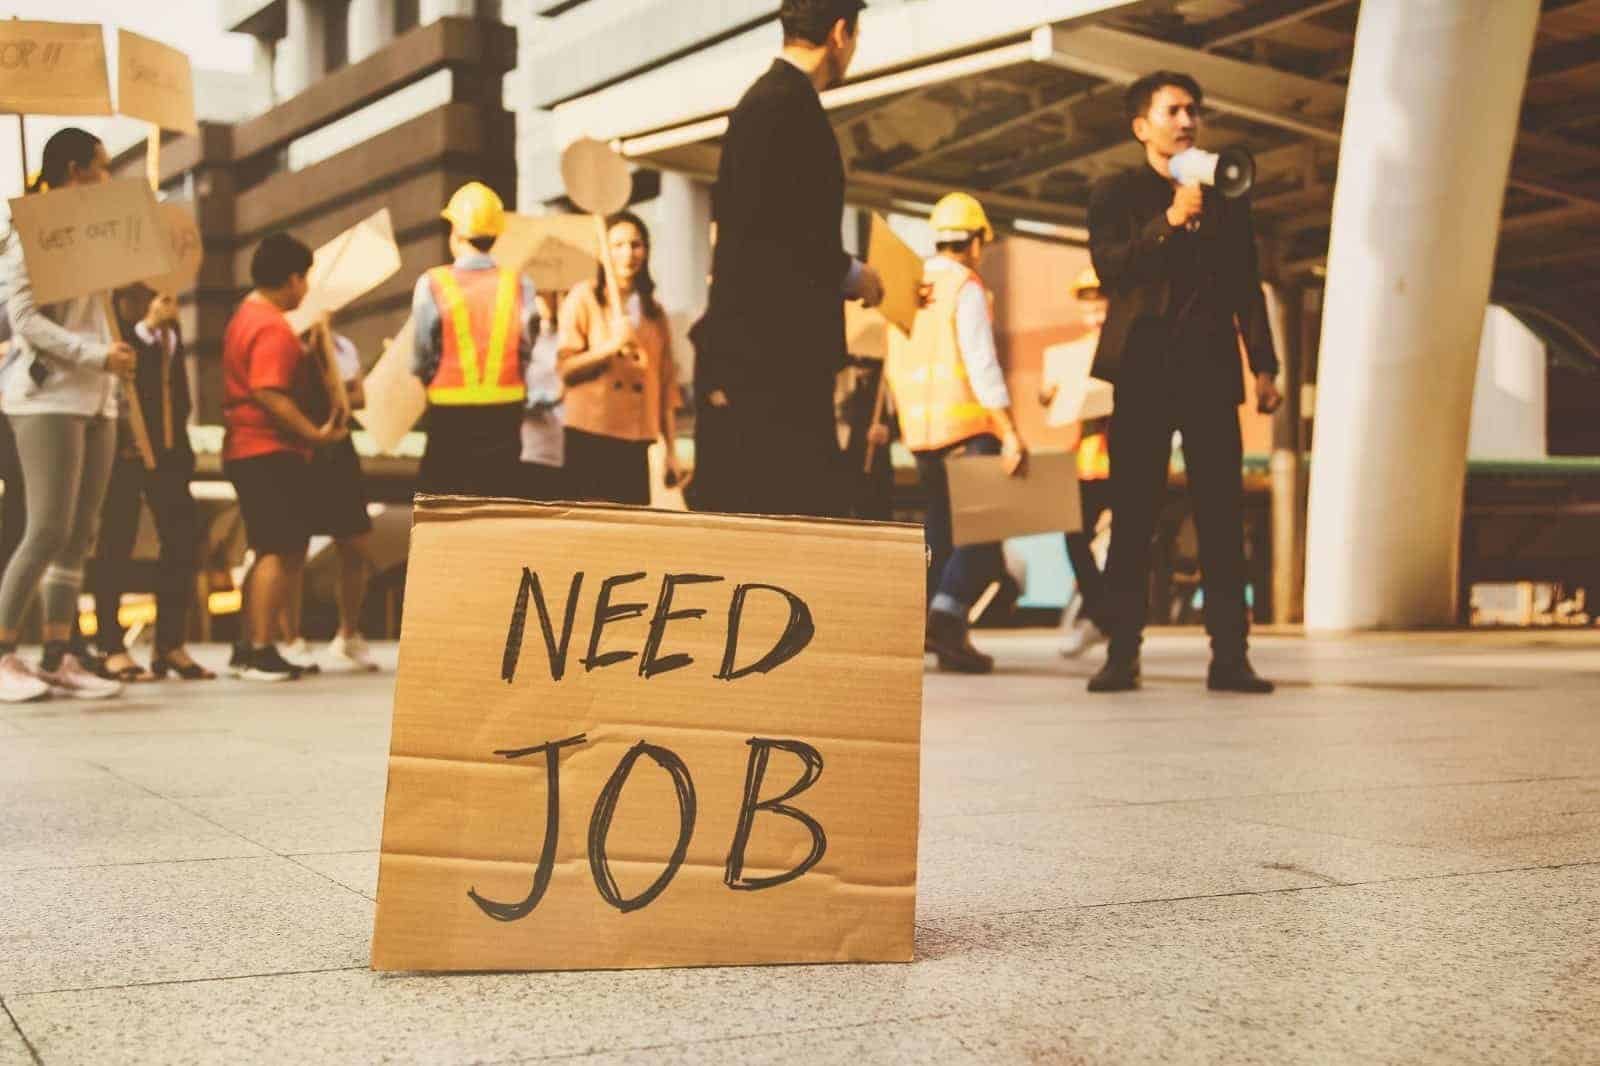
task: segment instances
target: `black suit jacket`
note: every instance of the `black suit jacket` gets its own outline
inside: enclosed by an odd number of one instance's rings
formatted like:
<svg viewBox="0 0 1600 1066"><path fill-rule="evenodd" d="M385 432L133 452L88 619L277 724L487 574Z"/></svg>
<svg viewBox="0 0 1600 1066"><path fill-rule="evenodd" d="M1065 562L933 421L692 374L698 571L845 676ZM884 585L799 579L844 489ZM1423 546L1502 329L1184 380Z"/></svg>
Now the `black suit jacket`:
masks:
<svg viewBox="0 0 1600 1066"><path fill-rule="evenodd" d="M715 196L717 232L708 310L697 330L696 395L702 399L717 389L725 392L732 403L720 417L702 403L698 413L713 435L696 455L700 471L741 491L707 506L765 512L824 513L838 459L833 406L834 378L846 360L841 286L851 264L841 240L845 174L837 141L815 90L805 74L780 59L747 91L733 112L723 145Z"/></svg>
<svg viewBox="0 0 1600 1066"><path fill-rule="evenodd" d="M156 343L148 343L140 336L135 323L123 323L123 336L138 356L133 384L138 396L152 447L160 466L174 465L193 469L194 457L187 433L187 425L192 407L186 365L186 348L179 327L172 326L174 349L169 357L158 335ZM118 428L125 455L134 455L130 425L124 416ZM165 410L170 410L173 430L173 448L169 451L164 444Z"/></svg>
<svg viewBox="0 0 1600 1066"><path fill-rule="evenodd" d="M1094 362L1093 375L1118 384L1131 348L1146 341L1180 347L1191 377L1184 383L1234 405L1243 402L1245 392L1237 345L1242 335L1253 373L1277 373L1278 365L1263 296L1249 198L1227 199L1208 187L1199 231L1174 230L1164 217L1174 195L1171 183L1147 164L1099 181L1092 191L1089 212L1090 246L1093 263L1110 304ZM1197 286L1180 308L1174 292L1175 260L1187 249L1195 252Z"/></svg>

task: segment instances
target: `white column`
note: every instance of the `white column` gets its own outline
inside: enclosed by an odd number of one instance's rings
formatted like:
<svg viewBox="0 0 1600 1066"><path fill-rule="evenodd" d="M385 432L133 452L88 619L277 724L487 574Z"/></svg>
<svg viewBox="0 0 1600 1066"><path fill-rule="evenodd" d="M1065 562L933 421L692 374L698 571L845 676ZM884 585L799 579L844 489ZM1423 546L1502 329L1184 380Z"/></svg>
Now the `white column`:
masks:
<svg viewBox="0 0 1600 1066"><path fill-rule="evenodd" d="M326 53L325 16L321 5L314 0L286 0L286 34L277 46L275 62L275 86L277 99L286 100L303 91L324 73Z"/></svg>
<svg viewBox="0 0 1600 1066"><path fill-rule="evenodd" d="M1361 6L1347 103L1332 226L1310 499L1306 619L1309 631L1341 631L1448 624L1454 621L1468 431L1479 341L1490 286L1504 192L1540 6L1538 0L1370 0Z"/></svg>
<svg viewBox="0 0 1600 1066"><path fill-rule="evenodd" d="M419 9L419 23L425 25L445 17L472 17L475 13L475 5L473 0L420 0Z"/></svg>
<svg viewBox="0 0 1600 1066"><path fill-rule="evenodd" d="M348 12L348 30L349 62L353 64L379 51L395 37L395 5L393 0L351 0Z"/></svg>
<svg viewBox="0 0 1600 1066"><path fill-rule="evenodd" d="M692 374L693 352L688 340L688 329L704 311L709 293L707 279L711 264L710 240L711 200L709 187L688 177L664 171L658 198L652 203L651 267L658 286L659 299L670 317L674 352L683 381Z"/></svg>
<svg viewBox="0 0 1600 1066"><path fill-rule="evenodd" d="M264 38L252 38L252 107L257 114L270 109L276 103L275 66L276 41Z"/></svg>

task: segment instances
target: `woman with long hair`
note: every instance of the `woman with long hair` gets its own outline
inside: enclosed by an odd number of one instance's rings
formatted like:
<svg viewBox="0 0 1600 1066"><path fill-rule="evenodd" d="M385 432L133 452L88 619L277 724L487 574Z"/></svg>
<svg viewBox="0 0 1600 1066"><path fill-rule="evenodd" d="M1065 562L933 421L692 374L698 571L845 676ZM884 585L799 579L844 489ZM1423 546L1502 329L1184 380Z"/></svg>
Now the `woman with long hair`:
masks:
<svg viewBox="0 0 1600 1066"><path fill-rule="evenodd" d="M102 699L120 694L122 685L93 675L69 648L86 556L95 542L99 517L116 457L120 380L133 374L138 358L130 345L114 340L105 295L93 293L45 306L37 305L18 233L7 233L0 270L15 349L0 386L0 405L14 430L23 476L27 515L23 538L0 581L0 700L15 702L55 696ZM108 181L109 160L102 142L81 128L66 128L53 135L45 145L40 174L28 193ZM16 654L23 616L37 594L42 597L44 653L37 669L25 665Z"/></svg>
<svg viewBox="0 0 1600 1066"><path fill-rule="evenodd" d="M648 448L658 438L665 446L665 477L669 487L682 480L675 449L676 378L666 313L655 298L655 283L649 268L650 231L639 217L626 211L607 220L607 248L619 306L612 306L611 285L603 264L594 281L577 284L561 306L559 370L566 387L565 484L576 499L648 506L651 496Z"/></svg>

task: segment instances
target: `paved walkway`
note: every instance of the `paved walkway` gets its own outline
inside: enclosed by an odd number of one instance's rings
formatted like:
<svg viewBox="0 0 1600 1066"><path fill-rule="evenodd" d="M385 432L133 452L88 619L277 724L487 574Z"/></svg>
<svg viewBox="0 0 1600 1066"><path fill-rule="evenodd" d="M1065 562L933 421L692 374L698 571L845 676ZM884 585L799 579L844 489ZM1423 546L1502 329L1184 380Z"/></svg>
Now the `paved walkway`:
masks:
<svg viewBox="0 0 1600 1066"><path fill-rule="evenodd" d="M985 639L1008 673L989 679L928 678L918 963L901 966L423 977L376 976L366 969L383 789L390 679L325 678L286 692L232 685L149 687L121 706L46 705L0 709L0 1063L319 1062L852 1063L1592 1063L1600 1061L1600 635L1570 633L1260 641L1257 665L1287 684L1274 699L1210 698L1199 689L1205 650L1195 634L1161 634L1146 654L1147 691L1129 697L1089 699L1081 687L1088 665L1061 664L1043 635Z"/></svg>

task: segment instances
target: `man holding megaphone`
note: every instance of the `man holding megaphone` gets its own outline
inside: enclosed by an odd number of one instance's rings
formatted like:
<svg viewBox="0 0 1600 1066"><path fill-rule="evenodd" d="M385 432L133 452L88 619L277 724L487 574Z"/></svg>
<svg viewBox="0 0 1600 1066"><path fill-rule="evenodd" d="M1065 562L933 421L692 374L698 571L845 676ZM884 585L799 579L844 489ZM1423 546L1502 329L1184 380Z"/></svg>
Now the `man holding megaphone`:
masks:
<svg viewBox="0 0 1600 1066"><path fill-rule="evenodd" d="M1132 83L1124 97L1132 133L1145 149L1145 164L1096 183L1089 207L1090 251L1109 307L1091 371L1115 389L1110 445L1113 532L1105 582L1110 639L1107 663L1088 685L1092 692L1126 691L1139 687L1142 631L1147 608L1151 541L1166 487L1173 435L1180 432L1200 544L1205 620L1213 649L1207 687L1222 692L1268 693L1274 687L1256 675L1248 660L1242 510L1242 444L1237 408L1246 398L1239 349L1241 337L1255 378L1258 407L1270 413L1282 402L1275 382L1278 369L1260 279L1248 194L1254 171L1248 154L1234 149L1213 155L1197 148L1203 92L1193 77L1162 70Z"/></svg>

